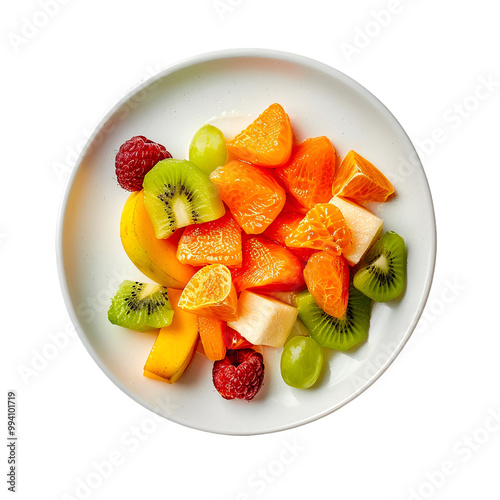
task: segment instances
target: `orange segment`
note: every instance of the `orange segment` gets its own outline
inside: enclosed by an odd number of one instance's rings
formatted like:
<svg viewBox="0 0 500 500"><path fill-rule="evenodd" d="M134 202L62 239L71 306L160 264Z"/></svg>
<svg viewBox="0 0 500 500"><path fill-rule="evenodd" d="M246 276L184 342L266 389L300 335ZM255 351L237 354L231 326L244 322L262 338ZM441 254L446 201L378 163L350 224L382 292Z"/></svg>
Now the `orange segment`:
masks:
<svg viewBox="0 0 500 500"><path fill-rule="evenodd" d="M253 122L244 130L227 142L227 148L229 152L237 158L264 167L276 167L282 165L288 161L291 153L293 136L290 121L288 116L281 105L276 103L271 105Z"/></svg>
<svg viewBox="0 0 500 500"><path fill-rule="evenodd" d="M268 227L284 206L286 198L285 191L271 175L265 169L235 160L217 168L209 177L217 186L221 197L228 207L239 226L248 234L260 234Z"/></svg>
<svg viewBox="0 0 500 500"><path fill-rule="evenodd" d="M201 224L197 224L186 227L179 241L176 256L180 263L201 266L212 264L219 263L229 266L241 267L242 257L241 230L229 211L226 211L225 215L219 219Z"/></svg>
<svg viewBox="0 0 500 500"><path fill-rule="evenodd" d="M289 193L287 193L286 197L286 201L284 206L282 210L282 212L292 212L304 214L307 213L308 209L303 206Z"/></svg>
<svg viewBox="0 0 500 500"><path fill-rule="evenodd" d="M226 323L216 318L208 317L198 316L198 328L201 342L203 346L204 352L207 358L213 361L224 359L226 352L226 347L224 339L225 337Z"/></svg>
<svg viewBox="0 0 500 500"><path fill-rule="evenodd" d="M263 234L265 236L277 243L286 246L286 238L290 236L302 220L304 215L299 213L281 212ZM315 251L314 249L306 248L297 248L289 247L288 249L295 255L305 263Z"/></svg>
<svg viewBox="0 0 500 500"><path fill-rule="evenodd" d="M340 166L331 189L334 196L343 196L359 203L367 202L371 201L376 202L384 202L395 192L394 188L388 179L371 163L353 150L351 150L345 157Z"/></svg>
<svg viewBox="0 0 500 500"><path fill-rule="evenodd" d="M243 245L243 263L241 268L233 270L233 282L238 292L248 289L253 289L273 291L291 291L306 288L303 276L303 266L302 261L284 247L264 237L244 238Z"/></svg>
<svg viewBox="0 0 500 500"><path fill-rule="evenodd" d="M220 263L206 266L201 269L193 276L184 289L178 303L179 307L184 311L204 316L209 316L214 317L223 321L228 321L237 319L237 297L235 288L232 282L231 274L228 268Z"/></svg>
<svg viewBox="0 0 500 500"><path fill-rule="evenodd" d="M334 255L324 250L313 255L309 260L304 270L304 275L307 287L317 304L328 314L337 318L343 317L346 312L348 300L349 278L349 267L345 258L341 255Z"/></svg>
<svg viewBox="0 0 500 500"><path fill-rule="evenodd" d="M310 210L286 239L286 246L302 248L311 248L319 250L325 250L337 255L350 249L352 244L350 231L347 227L345 220L340 210L333 204L326 203L319 204Z"/></svg>
<svg viewBox="0 0 500 500"><path fill-rule="evenodd" d="M304 207L308 209L319 203L327 203L331 197L331 190L335 172L335 149L328 138L322 136L320 137L307 139L295 148L288 164L276 170L277 177L281 179L289 193Z"/></svg>

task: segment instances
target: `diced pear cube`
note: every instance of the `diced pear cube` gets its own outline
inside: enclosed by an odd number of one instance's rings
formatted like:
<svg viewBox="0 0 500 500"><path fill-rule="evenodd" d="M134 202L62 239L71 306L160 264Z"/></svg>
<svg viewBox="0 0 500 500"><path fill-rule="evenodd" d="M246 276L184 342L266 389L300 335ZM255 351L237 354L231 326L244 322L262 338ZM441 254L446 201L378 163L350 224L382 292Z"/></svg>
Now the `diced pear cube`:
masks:
<svg viewBox="0 0 500 500"><path fill-rule="evenodd" d="M239 318L235 321L231 321L226 324L238 332L250 342L255 345L265 345L279 348L283 346L292 329L298 315L298 309L290 305L270 297L260 295L250 291L245 290L241 294L239 299L238 308L240 312Z"/></svg>
<svg viewBox="0 0 500 500"><path fill-rule="evenodd" d="M336 196L331 199L329 203L334 204L342 212L348 228L351 232L352 238L352 245L351 249L343 254L351 266L356 265L381 234L383 226L383 220L372 213L372 212L356 203L349 201L341 197Z"/></svg>

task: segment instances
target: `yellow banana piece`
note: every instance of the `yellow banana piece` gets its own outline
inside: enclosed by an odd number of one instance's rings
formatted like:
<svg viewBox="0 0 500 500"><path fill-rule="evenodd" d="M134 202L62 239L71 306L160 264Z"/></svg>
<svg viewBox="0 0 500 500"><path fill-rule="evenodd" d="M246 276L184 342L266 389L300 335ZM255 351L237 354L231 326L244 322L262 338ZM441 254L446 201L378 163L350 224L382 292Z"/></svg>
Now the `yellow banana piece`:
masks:
<svg viewBox="0 0 500 500"><path fill-rule="evenodd" d="M191 266L182 264L176 258L177 245L180 235L179 233L173 235L168 239L157 239L151 222L144 206L143 190L131 193L125 204L121 217L120 228L121 241L125 251L130 259L142 273L157 283L167 287L178 289L183 289L187 283L197 270Z"/></svg>

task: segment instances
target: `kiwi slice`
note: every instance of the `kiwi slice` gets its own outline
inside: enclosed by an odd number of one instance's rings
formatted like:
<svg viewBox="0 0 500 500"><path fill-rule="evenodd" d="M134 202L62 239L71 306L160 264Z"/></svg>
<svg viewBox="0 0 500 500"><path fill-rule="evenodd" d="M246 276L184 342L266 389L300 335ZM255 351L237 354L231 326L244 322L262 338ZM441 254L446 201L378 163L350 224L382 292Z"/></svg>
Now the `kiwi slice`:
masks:
<svg viewBox="0 0 500 500"><path fill-rule="evenodd" d="M322 346L342 351L348 350L366 339L370 323L370 308L371 300L350 285L347 309L344 317L338 318L328 315L317 304L309 291L305 290L296 295L295 300L299 311L298 316L308 331L311 337Z"/></svg>
<svg viewBox="0 0 500 500"><path fill-rule="evenodd" d="M373 300L379 302L384 302L392 300L400 296L404 289L406 278L406 267L407 263L406 248L403 238L393 231L388 231L377 241L364 258L359 269L354 276L353 281L354 287Z"/></svg>
<svg viewBox="0 0 500 500"><path fill-rule="evenodd" d="M120 285L116 294L112 299L112 303L108 311L108 319L113 324L141 332L144 332L164 327L170 325L172 321L174 313L168 299L167 288L160 285L137 282L125 280Z"/></svg>
<svg viewBox="0 0 500 500"><path fill-rule="evenodd" d="M160 239L168 238L176 229L192 224L203 223L220 218L226 212L223 203L216 186L209 178L208 174L193 163L186 160L172 159L165 159L157 163L146 175L143 182L145 207L153 225L156 237Z"/></svg>

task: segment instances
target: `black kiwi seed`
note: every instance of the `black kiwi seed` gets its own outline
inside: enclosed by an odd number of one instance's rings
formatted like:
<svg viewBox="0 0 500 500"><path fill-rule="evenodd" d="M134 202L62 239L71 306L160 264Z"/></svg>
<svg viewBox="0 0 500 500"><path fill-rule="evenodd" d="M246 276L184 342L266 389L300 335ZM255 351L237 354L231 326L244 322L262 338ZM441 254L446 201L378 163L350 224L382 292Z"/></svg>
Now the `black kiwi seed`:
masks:
<svg viewBox="0 0 500 500"><path fill-rule="evenodd" d="M176 223L174 215L171 210L170 201L176 196L182 196L187 204L192 204L194 197L193 193L186 188L183 184L179 183L175 185L169 183L164 185L164 191L156 196L165 205L164 210L168 219L169 223L174 224ZM195 209L191 209L191 216L195 223L199 217Z"/></svg>

